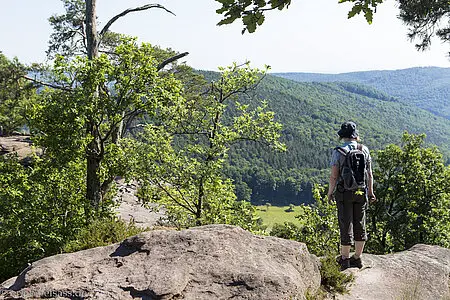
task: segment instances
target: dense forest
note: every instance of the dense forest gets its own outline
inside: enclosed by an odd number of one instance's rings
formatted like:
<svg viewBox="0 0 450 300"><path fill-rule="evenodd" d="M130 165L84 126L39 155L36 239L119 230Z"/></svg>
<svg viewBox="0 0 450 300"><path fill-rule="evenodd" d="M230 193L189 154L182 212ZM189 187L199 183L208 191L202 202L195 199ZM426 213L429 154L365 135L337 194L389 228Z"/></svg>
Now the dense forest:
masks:
<svg viewBox="0 0 450 300"><path fill-rule="evenodd" d="M419 67L407 69L387 71L389 70L356 72L337 74L303 73L273 73L273 75L289 79L300 82L347 82L365 84L396 98L405 104L414 105L429 111L437 115L450 118L450 100L448 96L450 93L450 68L426 67Z"/></svg>
<svg viewBox="0 0 450 300"><path fill-rule="evenodd" d="M418 107L407 105L401 98L391 96L387 93L362 84L343 82L308 82L300 83L273 76L266 76L259 85L252 96L240 99L251 103L266 99L270 109L274 111L276 119L283 124L282 141L287 145L287 152L277 153L258 143L246 143L233 147L229 155L230 165L225 172L235 181L238 196L242 199L250 200L256 204L270 203L274 205L284 205L306 203L312 202L311 185L317 182L323 183L327 181L329 173L328 166L331 150L339 144L336 132L344 120L354 120L358 125L363 142L372 150L372 154L376 156L376 150L384 149L387 144L398 144L404 131L411 133L426 133L428 143L438 145L447 160L450 152L450 121ZM206 77L213 77L213 73L205 72ZM405 74L403 81L407 82L409 77ZM434 105L432 101L428 101L429 106Z"/></svg>

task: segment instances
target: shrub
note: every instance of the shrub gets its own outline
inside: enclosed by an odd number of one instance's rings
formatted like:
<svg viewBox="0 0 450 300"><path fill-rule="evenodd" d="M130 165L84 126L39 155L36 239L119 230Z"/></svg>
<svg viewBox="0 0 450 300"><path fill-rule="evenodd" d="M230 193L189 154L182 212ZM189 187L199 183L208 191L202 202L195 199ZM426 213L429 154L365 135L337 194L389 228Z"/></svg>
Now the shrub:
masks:
<svg viewBox="0 0 450 300"><path fill-rule="evenodd" d="M102 218L94 221L88 226L80 231L76 236L74 240L68 242L63 248L63 252L73 252L108 245L120 242L128 237L129 237L140 233L150 229L139 228L131 221L128 223L122 220L111 218Z"/></svg>
<svg viewBox="0 0 450 300"><path fill-rule="evenodd" d="M354 280L354 276L352 274L348 274L340 272L340 268L335 259L333 255L328 255L320 258L321 266L320 264L321 285L319 289L315 291L307 290L304 297L308 300L317 300L334 299L336 293L343 294L348 293L348 284Z"/></svg>
<svg viewBox="0 0 450 300"><path fill-rule="evenodd" d="M353 274L347 274L340 271L340 268L336 262L335 257L331 255L324 256L320 260L321 264L320 268L321 280L321 286L326 292L334 294L337 293L343 294L348 292L347 285L354 280Z"/></svg>
<svg viewBox="0 0 450 300"><path fill-rule="evenodd" d="M18 274L29 263L44 257L60 253L64 244L74 237L76 233L88 223L89 216L93 216L89 202L84 198L83 191L85 185L83 175L84 164L77 162L70 162L63 167L55 167L48 161L36 158L32 161L32 166L25 167L20 164L17 157L0 157L0 282Z"/></svg>
<svg viewBox="0 0 450 300"><path fill-rule="evenodd" d="M300 225L289 222L282 224L275 224L271 230L270 235L302 242L306 244L310 252L318 256L322 256L328 253L333 253L338 250L339 240L339 231L336 210L334 205L329 203L325 198L324 191L322 187L316 185L313 190L314 197L317 202L313 205L304 205L299 209L296 218L300 220Z"/></svg>

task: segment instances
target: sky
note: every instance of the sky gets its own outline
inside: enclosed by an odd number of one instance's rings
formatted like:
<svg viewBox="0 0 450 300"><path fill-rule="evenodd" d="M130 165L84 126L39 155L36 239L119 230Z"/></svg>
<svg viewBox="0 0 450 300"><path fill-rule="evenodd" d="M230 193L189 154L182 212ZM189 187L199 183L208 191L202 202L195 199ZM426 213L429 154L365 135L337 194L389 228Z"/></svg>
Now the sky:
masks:
<svg viewBox="0 0 450 300"><path fill-rule="evenodd" d="M151 9L147 11L130 14L116 21L110 29L116 32L137 36L141 42L146 42L190 54L182 60L196 69L209 70L217 70L217 67L250 61L252 67L262 68L265 64L271 66L271 72L298 72L339 73L372 70L391 70L422 66L450 67L450 61L447 54L450 50L450 44L443 44L438 40L433 40L430 51L418 52L407 37L407 29L397 17L398 11L395 1L388 0L379 7L370 26L361 15L347 20L347 14L351 7L349 3L337 4L338 0L293 0L288 10L267 12L265 23L252 34L241 34L242 25L239 20L230 25L216 26L222 17L214 12L221 5L213 0L153 0L149 1L135 0L97 0L97 13L100 24L105 24L110 18L128 8L140 6L149 3L159 3L173 12L176 16L170 14L160 9ZM52 30L47 19L53 14L61 14L64 10L62 2L58 0L1 0L2 8L0 12L0 49L8 58L17 57L23 63L45 62L49 36Z"/></svg>

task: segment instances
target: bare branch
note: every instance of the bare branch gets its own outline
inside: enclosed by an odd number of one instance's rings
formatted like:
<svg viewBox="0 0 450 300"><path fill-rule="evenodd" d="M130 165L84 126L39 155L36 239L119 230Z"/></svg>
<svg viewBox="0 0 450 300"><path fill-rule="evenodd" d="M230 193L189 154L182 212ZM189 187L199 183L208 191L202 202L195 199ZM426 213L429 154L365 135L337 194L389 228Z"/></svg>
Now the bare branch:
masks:
<svg viewBox="0 0 450 300"><path fill-rule="evenodd" d="M158 8L162 9L171 14L175 15L174 13L167 9L163 6L159 4L148 4L143 6L126 10L119 14L115 16L110 20L107 23L101 31L100 34L101 37L107 32L112 24L120 18L128 14L129 13L134 12L147 10L153 8Z"/></svg>
<svg viewBox="0 0 450 300"><path fill-rule="evenodd" d="M172 136L179 135L206 135L209 133L205 131L201 131L187 132L181 131L179 132L172 132L168 133Z"/></svg>
<svg viewBox="0 0 450 300"><path fill-rule="evenodd" d="M124 134L128 129L131 133L132 130L137 128L140 127L144 126L143 124L139 124L135 126L131 127L130 126L133 121L134 121L135 117L139 115L143 111L135 110L133 114L127 116L126 122L123 128L123 130L122 134Z"/></svg>
<svg viewBox="0 0 450 300"><path fill-rule="evenodd" d="M118 54L114 52L110 51L103 50L99 50L100 53L104 53L105 54L114 56L118 56Z"/></svg>
<svg viewBox="0 0 450 300"><path fill-rule="evenodd" d="M194 209L191 207L189 202L188 202L185 204L184 204L179 201L159 182L157 182L157 186L170 198L177 204L180 206L184 208L193 214L195 214L196 213Z"/></svg>
<svg viewBox="0 0 450 300"><path fill-rule="evenodd" d="M61 86L55 85L48 83L37 80L27 76L23 76L23 78L24 78L40 85L62 90L72 92L73 90L69 88Z"/></svg>
<svg viewBox="0 0 450 300"><path fill-rule="evenodd" d="M179 54L167 59L160 63L157 67L157 71L159 71L165 67L168 64L183 57L188 55L189 54L188 52L184 52L184 53Z"/></svg>

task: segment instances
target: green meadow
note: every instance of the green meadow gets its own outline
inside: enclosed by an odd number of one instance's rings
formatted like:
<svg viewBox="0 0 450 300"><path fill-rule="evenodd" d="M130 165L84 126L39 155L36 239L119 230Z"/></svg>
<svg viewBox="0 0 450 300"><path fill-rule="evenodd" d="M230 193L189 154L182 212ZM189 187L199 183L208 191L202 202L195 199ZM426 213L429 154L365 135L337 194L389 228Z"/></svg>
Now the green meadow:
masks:
<svg viewBox="0 0 450 300"><path fill-rule="evenodd" d="M294 206L293 211L287 211L289 208L289 206L268 206L270 207L264 205L260 206L256 206L257 211L258 215L262 218L263 224L267 226L267 231L270 231L274 224L278 223L282 224L285 222L292 222L296 224L300 224L299 220L295 216L299 214L299 213L302 208L301 206Z"/></svg>

